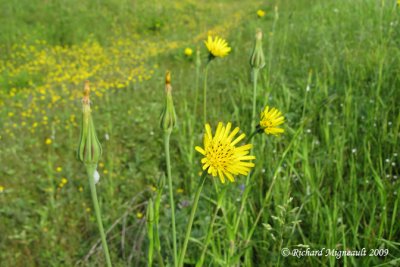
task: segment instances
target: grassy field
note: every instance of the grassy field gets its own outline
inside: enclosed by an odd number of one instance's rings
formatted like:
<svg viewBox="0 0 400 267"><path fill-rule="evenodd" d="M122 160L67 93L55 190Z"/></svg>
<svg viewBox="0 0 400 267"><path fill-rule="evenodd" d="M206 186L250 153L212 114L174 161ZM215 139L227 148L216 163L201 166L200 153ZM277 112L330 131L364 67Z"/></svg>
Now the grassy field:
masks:
<svg viewBox="0 0 400 267"><path fill-rule="evenodd" d="M224 37L232 50L226 57L214 59L208 67L207 120L214 130L219 122L231 122L249 136L260 117L252 118L253 88L249 63L257 27L264 33L263 46L266 64L259 73L256 108L257 114L267 105L278 108L285 116L284 135L257 135L252 141L255 166L248 177L238 175L235 182L222 184L217 177L207 176L200 198L185 258L186 266L400 266L400 162L399 158L400 116L400 9L394 0L340 0L334 1L300 0L250 1L224 0L76 1L0 0L0 266L106 266L84 165L75 158L81 124L83 87L86 80L90 80L93 117L103 153L97 168L101 176L97 190L113 266L149 266L150 247L148 206L159 198L160 255L154 255L153 266L174 266L174 258L169 187L162 184L166 174L163 132L160 128L160 115L165 103L164 84L166 70L170 70L173 97L177 116L177 126L171 133L170 147L178 252L181 250L201 170L201 155L193 148L203 144L203 82L208 53L203 41L210 35ZM322 256L283 256L284 249L304 251L324 250ZM365 248L366 256L340 256L341 251L360 251ZM328 256L324 255L330 250L338 253ZM194 52L185 54L187 47ZM200 67L196 54L199 50Z"/></svg>

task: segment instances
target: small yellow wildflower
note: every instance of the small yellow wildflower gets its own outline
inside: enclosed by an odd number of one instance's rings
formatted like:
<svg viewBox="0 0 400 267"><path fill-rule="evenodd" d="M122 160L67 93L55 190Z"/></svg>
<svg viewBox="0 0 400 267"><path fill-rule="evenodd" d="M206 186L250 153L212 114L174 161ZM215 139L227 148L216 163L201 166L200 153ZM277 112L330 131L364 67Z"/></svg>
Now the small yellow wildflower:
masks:
<svg viewBox="0 0 400 267"><path fill-rule="evenodd" d="M78 188L79 192L83 192L83 187L81 186L79 187Z"/></svg>
<svg viewBox="0 0 400 267"><path fill-rule="evenodd" d="M102 162L99 163L99 168L104 168L104 163Z"/></svg>
<svg viewBox="0 0 400 267"><path fill-rule="evenodd" d="M258 127L262 130L267 134L278 135L284 132L284 129L277 127L280 125L284 123L284 117L283 117L281 112L275 108L271 108L271 110L267 105L264 110L261 113L260 118L261 116L260 122Z"/></svg>
<svg viewBox="0 0 400 267"><path fill-rule="evenodd" d="M397 6L400 6L400 0L397 0Z"/></svg>
<svg viewBox="0 0 400 267"><path fill-rule="evenodd" d="M185 47L184 54L188 57L192 56L193 52L193 50L191 48L187 47L186 49Z"/></svg>
<svg viewBox="0 0 400 267"><path fill-rule="evenodd" d="M8 116L11 117L15 116L14 115L14 113L12 112L8 112Z"/></svg>
<svg viewBox="0 0 400 267"><path fill-rule="evenodd" d="M66 178L62 178L61 180L61 184L65 185L66 184L68 183L68 179Z"/></svg>
<svg viewBox="0 0 400 267"><path fill-rule="evenodd" d="M56 172L62 172L62 167L57 167L56 170Z"/></svg>
<svg viewBox="0 0 400 267"><path fill-rule="evenodd" d="M103 170L103 174L106 174L104 175L108 174L108 170L106 169L105 169Z"/></svg>
<svg viewBox="0 0 400 267"><path fill-rule="evenodd" d="M88 207L85 209L87 213L90 213L91 209Z"/></svg>
<svg viewBox="0 0 400 267"><path fill-rule="evenodd" d="M137 212L136 215L137 218L140 219L144 217L142 216L144 216L142 212Z"/></svg>
<svg viewBox="0 0 400 267"><path fill-rule="evenodd" d="M185 191L183 190L185 189L179 188L175 191L179 194L181 194Z"/></svg>
<svg viewBox="0 0 400 267"><path fill-rule="evenodd" d="M260 18L264 17L266 13L266 12L260 9L257 11L257 16Z"/></svg>
<svg viewBox="0 0 400 267"><path fill-rule="evenodd" d="M231 50L231 48L229 47L227 42L223 39L217 36L216 36L214 40L213 39L211 36L208 36L208 40L206 41L204 41L206 46L210 53L210 58L212 59L215 57L223 57L227 55Z"/></svg>
<svg viewBox="0 0 400 267"><path fill-rule="evenodd" d="M247 175L252 167L254 167L254 163L248 161L250 160L254 160L255 156L249 155L249 151L253 145L249 144L237 147L236 146L245 136L245 134L241 134L235 139L234 139L239 130L237 126L231 133L231 123L227 123L226 128L221 121L218 125L214 137L212 134L211 128L209 124L204 125L206 132L204 135L204 148L197 146L194 148L205 157L200 160L203 165L203 171L208 170L206 171L214 177L218 175L222 183L225 183L225 176L229 181L234 182L234 175Z"/></svg>
<svg viewBox="0 0 400 267"><path fill-rule="evenodd" d="M4 189L4 186L0 186L0 193L4 191L5 187Z"/></svg>
<svg viewBox="0 0 400 267"><path fill-rule="evenodd" d="M50 138L46 138L45 143L47 145L48 145L52 144L52 140Z"/></svg>

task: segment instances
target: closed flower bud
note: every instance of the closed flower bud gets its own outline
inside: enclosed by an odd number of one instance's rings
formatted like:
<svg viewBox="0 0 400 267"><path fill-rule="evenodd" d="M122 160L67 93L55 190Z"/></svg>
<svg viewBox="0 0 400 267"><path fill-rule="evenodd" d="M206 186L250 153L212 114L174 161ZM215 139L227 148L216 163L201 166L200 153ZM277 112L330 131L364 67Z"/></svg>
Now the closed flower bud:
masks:
<svg viewBox="0 0 400 267"><path fill-rule="evenodd" d="M77 158L81 161L86 164L96 165L102 153L102 148L100 143L97 137L91 113L90 102L89 96L90 92L89 82L87 80L85 83L84 96L82 101L83 107L82 114L82 123L80 135L80 140L78 145Z"/></svg>
<svg viewBox="0 0 400 267"><path fill-rule="evenodd" d="M252 55L250 59L250 64L253 69L262 69L265 65L265 59L262 47L262 35L263 35L260 29L258 29L256 33L256 39L255 44Z"/></svg>
<svg viewBox="0 0 400 267"><path fill-rule="evenodd" d="M170 85L171 79L170 72L167 72L166 77L165 92L166 90L166 99L164 108L161 114L160 123L160 127L165 131L172 131L176 124L176 115L172 97L172 90L171 83Z"/></svg>

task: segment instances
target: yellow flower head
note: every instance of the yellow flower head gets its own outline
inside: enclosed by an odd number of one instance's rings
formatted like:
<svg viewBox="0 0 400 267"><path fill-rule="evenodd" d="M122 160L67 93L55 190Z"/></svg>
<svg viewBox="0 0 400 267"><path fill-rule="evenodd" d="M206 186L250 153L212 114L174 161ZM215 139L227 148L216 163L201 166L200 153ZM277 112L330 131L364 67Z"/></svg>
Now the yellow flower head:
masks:
<svg viewBox="0 0 400 267"><path fill-rule="evenodd" d="M52 140L50 138L46 138L45 143L47 145L48 145L52 144Z"/></svg>
<svg viewBox="0 0 400 267"><path fill-rule="evenodd" d="M193 54L193 50L190 48L185 48L184 53L187 57L189 57Z"/></svg>
<svg viewBox="0 0 400 267"><path fill-rule="evenodd" d="M266 13L266 12L260 9L257 11L257 16L260 18L264 17Z"/></svg>
<svg viewBox="0 0 400 267"><path fill-rule="evenodd" d="M281 112L275 108L269 108L267 105L264 110L261 113L261 117L259 125L260 129L264 131L267 134L278 135L284 132L284 129L277 127L280 125L284 123L284 117L283 117Z"/></svg>
<svg viewBox="0 0 400 267"><path fill-rule="evenodd" d="M0 186L0 193L4 191L4 187L2 186Z"/></svg>
<svg viewBox="0 0 400 267"><path fill-rule="evenodd" d="M248 144L236 147L236 146L245 136L245 134L241 134L235 139L234 139L239 130L237 126L231 133L231 123L227 123L226 128L221 121L218 125L214 137L212 134L211 128L209 124L204 125L206 132L204 135L204 148L197 146L194 148L205 157L200 160L203 165L203 170L207 170L214 178L218 175L222 183L225 183L225 176L229 181L234 182L234 176L240 174L247 175L252 167L254 167L254 163L248 161L250 160L254 160L255 156L248 155L252 145Z"/></svg>
<svg viewBox="0 0 400 267"><path fill-rule="evenodd" d="M208 40L204 42L206 43L205 44L210 53L210 57L211 59L215 57L223 57L227 55L231 50L231 48L230 48L225 40L217 36L216 36L214 40L213 39L211 36L208 36Z"/></svg>

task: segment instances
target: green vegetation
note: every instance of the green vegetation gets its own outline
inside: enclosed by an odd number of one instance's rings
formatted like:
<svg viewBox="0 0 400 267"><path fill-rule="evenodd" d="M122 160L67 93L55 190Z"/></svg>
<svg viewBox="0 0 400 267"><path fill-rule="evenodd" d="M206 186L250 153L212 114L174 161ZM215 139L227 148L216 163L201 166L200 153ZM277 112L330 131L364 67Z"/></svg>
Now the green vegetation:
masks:
<svg viewBox="0 0 400 267"><path fill-rule="evenodd" d="M160 257L166 266L172 266L174 258L170 202L164 150L164 133L160 126L160 114L165 103L164 87L165 71L170 70L177 125L169 138L175 211L178 259L195 193L201 178L200 154L193 147L203 144L203 73L208 54L203 42L209 33L224 37L232 49L228 56L210 63L207 81L207 120L214 130L219 122L230 123L248 135L252 132L253 93L249 62L257 27L264 33L263 44L266 66L258 71L256 105L257 114L267 105L279 109L285 117L284 134L278 137L265 134L254 136L252 154L257 157L246 187L246 176L237 176L234 183L221 184L218 177L207 176L200 197L184 261L186 266L233 266L395 266L400 265L400 166L399 154L400 104L400 10L395 1L355 0L321 1L314 0L238 1L165 1L76 1L0 0L0 258L0 266L102 266L106 264L96 223L85 167L75 158L78 141L84 81L89 80L92 86L92 115L103 151L98 167L101 178L96 186L113 266L147 266L149 250L154 252L153 266L161 266ZM285 257L280 253L283 248L306 250L308 246L310 250L335 249L339 251L367 249L366 257ZM372 249L388 249L388 256L368 256ZM200 49L201 67L196 69L196 48ZM148 240L148 235L154 235L160 241ZM191 47L193 54L183 52Z"/></svg>

